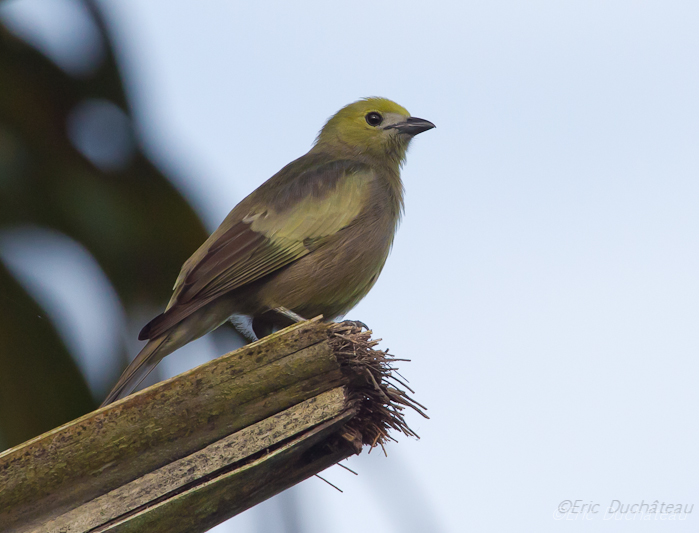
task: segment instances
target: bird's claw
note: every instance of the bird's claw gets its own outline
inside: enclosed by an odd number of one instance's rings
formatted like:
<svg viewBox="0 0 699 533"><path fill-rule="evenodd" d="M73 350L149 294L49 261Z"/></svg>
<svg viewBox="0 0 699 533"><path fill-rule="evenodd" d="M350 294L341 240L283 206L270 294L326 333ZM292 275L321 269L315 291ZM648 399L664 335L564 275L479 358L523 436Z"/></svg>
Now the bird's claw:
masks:
<svg viewBox="0 0 699 533"><path fill-rule="evenodd" d="M361 329L363 328L369 331L370 329L366 324L360 321L356 320L345 320L340 323L341 324Z"/></svg>

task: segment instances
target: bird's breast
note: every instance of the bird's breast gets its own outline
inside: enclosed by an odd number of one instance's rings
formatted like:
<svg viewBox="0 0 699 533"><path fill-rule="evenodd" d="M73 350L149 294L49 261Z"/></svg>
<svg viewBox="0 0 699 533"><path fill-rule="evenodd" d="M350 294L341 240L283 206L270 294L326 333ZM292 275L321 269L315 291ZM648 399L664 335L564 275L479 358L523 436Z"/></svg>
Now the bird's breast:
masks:
<svg viewBox="0 0 699 533"><path fill-rule="evenodd" d="M266 283L260 294L264 306L282 306L293 310L302 316L309 318L322 314L326 319L332 319L347 312L363 298L375 283L383 267L390 250L398 218L390 211L374 204L367 207L353 223L338 232L308 254L283 269Z"/></svg>

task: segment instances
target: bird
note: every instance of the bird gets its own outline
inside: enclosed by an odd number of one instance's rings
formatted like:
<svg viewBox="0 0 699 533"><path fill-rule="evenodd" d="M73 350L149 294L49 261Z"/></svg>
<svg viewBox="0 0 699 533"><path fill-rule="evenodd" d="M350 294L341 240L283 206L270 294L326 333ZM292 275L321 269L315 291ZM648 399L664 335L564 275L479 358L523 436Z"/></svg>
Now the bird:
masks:
<svg viewBox="0 0 699 533"><path fill-rule="evenodd" d="M320 315L328 322L343 316L364 297L375 283L388 257L403 211L404 191L400 173L411 140L417 135L435 127L431 121L411 116L405 108L386 98L372 97L361 99L342 108L325 123L309 152L284 167L235 206L220 225L183 265L175 283L172 296L164 312L147 323L138 338L149 341L123 373L102 404L107 405L130 394L163 357L230 320L248 341L253 341L277 328Z"/></svg>

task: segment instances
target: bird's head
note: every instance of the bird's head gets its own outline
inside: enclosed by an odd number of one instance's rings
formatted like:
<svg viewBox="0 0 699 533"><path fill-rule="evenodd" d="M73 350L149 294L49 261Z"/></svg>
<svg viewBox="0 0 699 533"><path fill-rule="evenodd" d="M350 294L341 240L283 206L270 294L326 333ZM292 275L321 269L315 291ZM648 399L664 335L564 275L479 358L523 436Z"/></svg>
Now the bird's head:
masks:
<svg viewBox="0 0 699 533"><path fill-rule="evenodd" d="M329 119L319 134L315 145L319 149L345 152L393 160L399 164L403 161L410 141L415 135L436 127L433 123L423 119L412 117L405 108L388 99L374 97L360 100L344 107Z"/></svg>

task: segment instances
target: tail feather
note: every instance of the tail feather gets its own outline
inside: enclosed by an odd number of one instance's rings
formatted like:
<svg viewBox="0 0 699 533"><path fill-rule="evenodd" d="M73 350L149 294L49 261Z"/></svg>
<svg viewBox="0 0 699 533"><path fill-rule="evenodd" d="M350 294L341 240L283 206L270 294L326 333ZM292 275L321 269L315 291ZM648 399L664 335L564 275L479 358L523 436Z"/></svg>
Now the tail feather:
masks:
<svg viewBox="0 0 699 533"><path fill-rule="evenodd" d="M169 336L167 334L149 341L146 345L123 373L100 407L103 407L116 401L130 394L146 377L155 367L159 363L162 358L171 353L172 349L167 350L169 343L166 342Z"/></svg>
<svg viewBox="0 0 699 533"><path fill-rule="evenodd" d="M158 322L165 317L169 319L168 315L169 311L157 317L144 328L145 333L150 336L150 340L124 372L113 389L102 404L104 406L130 394L139 383L150 373L160 360L180 347L217 328L231 316L231 302L225 299L220 299L219 303L213 302L183 318L179 317L179 322L168 324L166 329L162 332L162 325ZM154 324L158 325L154 332L152 327Z"/></svg>

